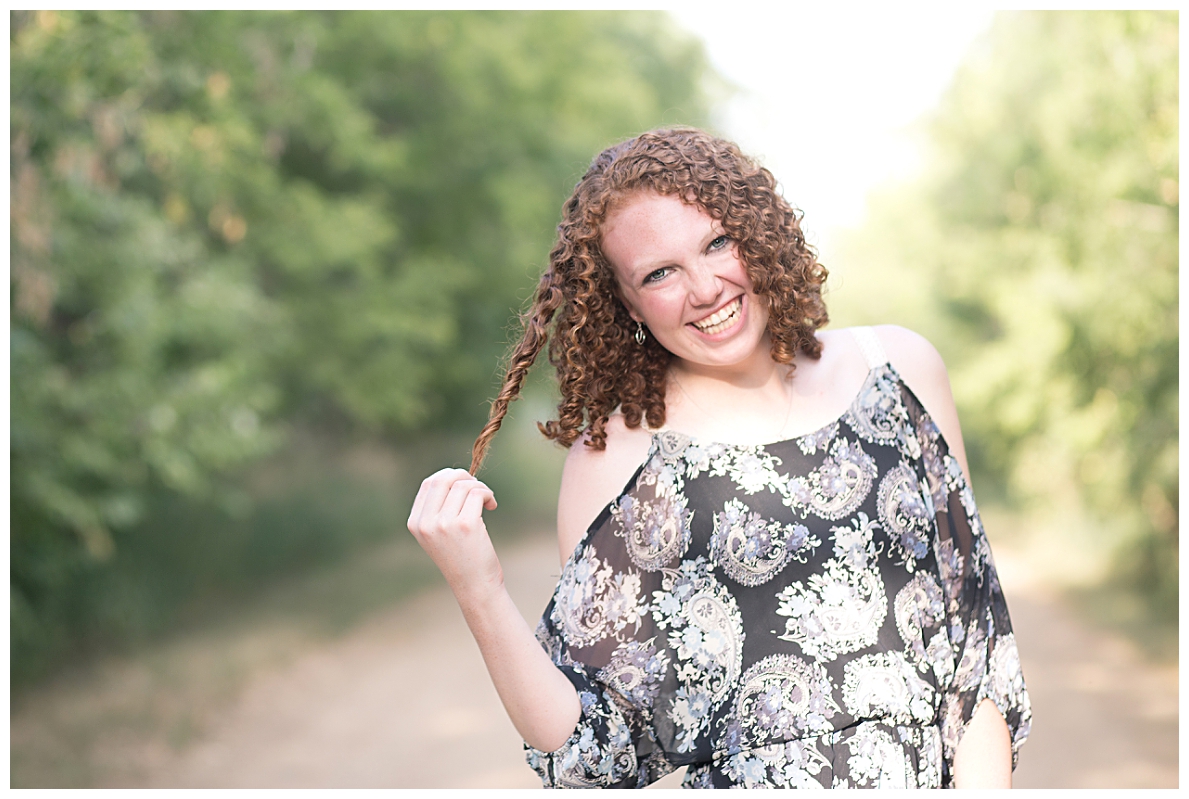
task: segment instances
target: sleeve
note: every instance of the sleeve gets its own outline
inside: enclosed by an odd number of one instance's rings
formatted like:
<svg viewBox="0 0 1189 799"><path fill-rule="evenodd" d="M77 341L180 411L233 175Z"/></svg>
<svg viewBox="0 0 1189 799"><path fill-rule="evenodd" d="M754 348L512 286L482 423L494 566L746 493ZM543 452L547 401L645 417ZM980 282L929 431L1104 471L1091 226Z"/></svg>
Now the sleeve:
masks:
<svg viewBox="0 0 1189 799"><path fill-rule="evenodd" d="M971 488L957 460L952 455L935 424L914 401L917 430L937 521L937 537L934 544L945 605L947 646L937 648L935 658L948 682L941 680L939 716L943 751L943 785L951 785L954 754L975 709L986 699L992 700L1006 721L1011 737L1013 771L1016 765L1019 748L1030 732L1031 710L1009 614Z"/></svg>
<svg viewBox="0 0 1189 799"><path fill-rule="evenodd" d="M585 668L580 665L559 667L575 686L581 702L582 711L574 733L554 752L544 752L525 744L527 762L537 772L546 788L586 787L626 788L641 787L636 752L628 722L616 703L600 685L587 676Z"/></svg>
<svg viewBox="0 0 1189 799"><path fill-rule="evenodd" d="M654 715L667 684L675 680L665 633L655 622L648 601L660 586L661 570L682 542L671 538L685 530L688 513L664 500L672 493L657 484L653 471L641 469L621 495L600 514L563 569L558 586L537 627L536 636L551 659L576 688L583 709L572 735L554 752L544 752L525 745L527 763L541 776L545 787L643 787L674 769L657 737Z"/></svg>

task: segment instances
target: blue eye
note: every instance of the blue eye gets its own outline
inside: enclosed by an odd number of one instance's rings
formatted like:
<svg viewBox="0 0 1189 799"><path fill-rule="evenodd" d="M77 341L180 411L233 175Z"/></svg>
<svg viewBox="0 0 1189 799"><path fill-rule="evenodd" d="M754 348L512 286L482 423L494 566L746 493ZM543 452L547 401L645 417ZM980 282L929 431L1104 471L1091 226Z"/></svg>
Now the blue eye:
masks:
<svg viewBox="0 0 1189 799"><path fill-rule="evenodd" d="M712 240L708 249L715 250L725 247L730 241L730 239L727 235L723 234Z"/></svg>
<svg viewBox="0 0 1189 799"><path fill-rule="evenodd" d="M647 275L644 279L644 284L655 282L661 279L668 274L669 269L668 267L664 267L655 270Z"/></svg>

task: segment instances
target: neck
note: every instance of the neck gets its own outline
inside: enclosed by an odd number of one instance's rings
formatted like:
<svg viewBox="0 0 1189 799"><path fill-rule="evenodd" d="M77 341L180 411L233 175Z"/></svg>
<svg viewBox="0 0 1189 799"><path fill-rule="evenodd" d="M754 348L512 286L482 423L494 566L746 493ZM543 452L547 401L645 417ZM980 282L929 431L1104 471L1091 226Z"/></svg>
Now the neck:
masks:
<svg viewBox="0 0 1189 799"><path fill-rule="evenodd" d="M726 367L713 367L677 360L670 367L670 385L666 397L667 412L674 428L720 441L765 443L779 439L787 422L793 398L793 388L789 379L789 366L774 362L766 341L748 361Z"/></svg>
<svg viewBox="0 0 1189 799"><path fill-rule="evenodd" d="M788 369L771 358L771 343L766 335L754 352L745 361L727 366L709 366L675 358L668 371L686 388L694 386L705 386L707 390L715 391L736 389L749 390L759 389L775 383L781 384Z"/></svg>

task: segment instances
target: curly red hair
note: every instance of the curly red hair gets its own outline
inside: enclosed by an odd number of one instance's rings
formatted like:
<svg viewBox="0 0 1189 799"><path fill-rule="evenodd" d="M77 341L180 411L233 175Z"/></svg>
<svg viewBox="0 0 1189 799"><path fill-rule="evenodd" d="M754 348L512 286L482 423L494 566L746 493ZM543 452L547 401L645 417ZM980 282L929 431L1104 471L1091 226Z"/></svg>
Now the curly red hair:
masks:
<svg viewBox="0 0 1189 799"><path fill-rule="evenodd" d="M735 242L756 294L767 301L773 360L789 365L798 351L816 360L822 351L814 332L829 322L821 291L828 271L818 263L800 228L801 214L779 194L774 176L728 141L689 127L651 131L606 149L596 157L565 204L557 238L531 307L521 317L523 336L511 351L502 388L492 404L490 418L473 446L471 473L476 473L511 401L518 397L528 370L548 341L548 360L556 368L561 396L557 420L538 425L545 436L568 447L586 431L588 447L604 449L608 417L618 406L628 427L638 427L645 418L652 429L664 425L666 377L672 355L650 336L642 346L632 340L636 327L616 293L614 272L600 250L600 227L615 206L641 190L676 196L709 212Z"/></svg>

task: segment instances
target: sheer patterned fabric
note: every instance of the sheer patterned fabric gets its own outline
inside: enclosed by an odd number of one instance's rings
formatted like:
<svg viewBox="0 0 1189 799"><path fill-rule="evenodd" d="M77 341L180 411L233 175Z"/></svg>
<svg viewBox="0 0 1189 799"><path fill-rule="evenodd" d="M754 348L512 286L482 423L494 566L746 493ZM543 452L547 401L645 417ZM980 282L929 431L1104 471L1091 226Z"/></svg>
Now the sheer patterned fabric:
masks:
<svg viewBox="0 0 1189 799"><path fill-rule="evenodd" d="M807 436L758 447L707 443L673 431L655 433L649 455L620 495L600 514L571 556L536 631L541 644L579 692L583 713L571 737L552 754L525 747L529 763L548 787L641 787L684 765L686 787L937 787L951 784L954 751L974 710L983 699L991 699L1009 723L1014 759L1029 730L1031 713L1009 617L971 489L933 421L887 362L874 366L850 407L840 418Z"/></svg>

